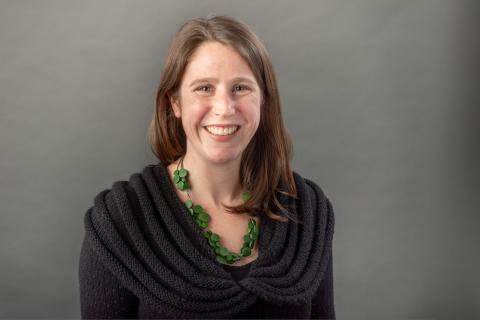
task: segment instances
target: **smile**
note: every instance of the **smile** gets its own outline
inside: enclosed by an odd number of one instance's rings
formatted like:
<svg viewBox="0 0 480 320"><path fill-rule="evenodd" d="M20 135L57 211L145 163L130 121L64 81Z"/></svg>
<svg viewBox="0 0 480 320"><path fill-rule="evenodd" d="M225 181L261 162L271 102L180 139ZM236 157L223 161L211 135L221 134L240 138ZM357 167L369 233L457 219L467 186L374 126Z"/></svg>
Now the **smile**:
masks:
<svg viewBox="0 0 480 320"><path fill-rule="evenodd" d="M215 126L205 126L204 128L211 134L217 136L227 136L232 135L241 127L239 126L219 127Z"/></svg>

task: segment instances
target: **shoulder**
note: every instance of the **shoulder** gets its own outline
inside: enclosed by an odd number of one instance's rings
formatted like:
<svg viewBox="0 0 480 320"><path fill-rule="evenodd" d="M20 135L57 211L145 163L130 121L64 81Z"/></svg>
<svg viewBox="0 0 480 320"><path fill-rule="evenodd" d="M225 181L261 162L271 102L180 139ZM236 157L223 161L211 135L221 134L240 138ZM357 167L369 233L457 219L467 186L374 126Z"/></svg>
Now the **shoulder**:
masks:
<svg viewBox="0 0 480 320"><path fill-rule="evenodd" d="M304 203L308 203L313 212L318 216L324 221L324 225L333 232L334 224L334 212L332 202L322 189L317 182L310 178L305 177L301 176L298 172L293 171L294 176L296 182L299 201Z"/></svg>

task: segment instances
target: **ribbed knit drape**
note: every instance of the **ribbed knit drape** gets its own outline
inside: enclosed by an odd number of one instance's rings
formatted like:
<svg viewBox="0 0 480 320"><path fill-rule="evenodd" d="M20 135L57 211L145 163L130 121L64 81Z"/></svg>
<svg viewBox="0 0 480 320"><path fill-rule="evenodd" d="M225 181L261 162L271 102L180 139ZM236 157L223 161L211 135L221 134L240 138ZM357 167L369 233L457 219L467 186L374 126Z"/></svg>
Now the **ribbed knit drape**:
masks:
<svg viewBox="0 0 480 320"><path fill-rule="evenodd" d="M330 262L334 222L333 211L327 198L316 184L294 172L294 176L299 196L298 201L281 195L280 199L302 223L274 221L265 216L261 217L259 227L259 256L252 262L247 276L237 282L215 259L215 255L202 234L202 230L197 226L175 192L168 176L168 171L162 163L146 166L141 172L131 175L129 181L116 181L112 187L97 194L93 206L85 214L85 241L100 261L121 284L152 310L161 310L163 317L182 318L231 318L247 310L259 300L280 306L287 304L293 307L309 304L316 293Z"/></svg>

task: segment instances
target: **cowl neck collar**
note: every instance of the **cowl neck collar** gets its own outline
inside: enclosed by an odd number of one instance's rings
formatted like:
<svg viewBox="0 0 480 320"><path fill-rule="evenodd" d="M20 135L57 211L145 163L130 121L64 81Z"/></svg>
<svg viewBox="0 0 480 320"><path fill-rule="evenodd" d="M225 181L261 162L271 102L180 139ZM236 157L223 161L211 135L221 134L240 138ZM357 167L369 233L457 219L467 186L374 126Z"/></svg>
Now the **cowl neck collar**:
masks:
<svg viewBox="0 0 480 320"><path fill-rule="evenodd" d="M238 282L215 259L215 254L207 242L176 193L168 175L168 171L162 163L146 166L141 173L131 174L129 181L118 181L95 196L94 205L85 216L86 238L100 259L122 284L153 309L161 310L166 316L190 318L227 318L246 310L260 299L279 305L287 304L300 305L308 302L317 290L327 266L333 233L333 217L327 200L320 188L314 183L293 172L298 193L298 200L279 194L279 199L301 223L290 220L286 222L275 221L265 216L260 216L258 245L260 254L250 265L248 274Z"/></svg>

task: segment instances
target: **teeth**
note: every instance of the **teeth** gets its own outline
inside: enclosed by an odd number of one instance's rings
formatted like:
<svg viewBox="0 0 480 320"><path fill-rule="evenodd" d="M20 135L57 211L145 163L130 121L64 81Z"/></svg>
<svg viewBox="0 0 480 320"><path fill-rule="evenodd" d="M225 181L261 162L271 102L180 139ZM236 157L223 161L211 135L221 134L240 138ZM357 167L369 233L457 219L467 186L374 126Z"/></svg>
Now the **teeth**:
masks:
<svg viewBox="0 0 480 320"><path fill-rule="evenodd" d="M206 126L205 128L211 133L215 135L222 135L220 136L230 135L237 131L237 129L240 127L236 126L235 126L223 128L212 126Z"/></svg>

